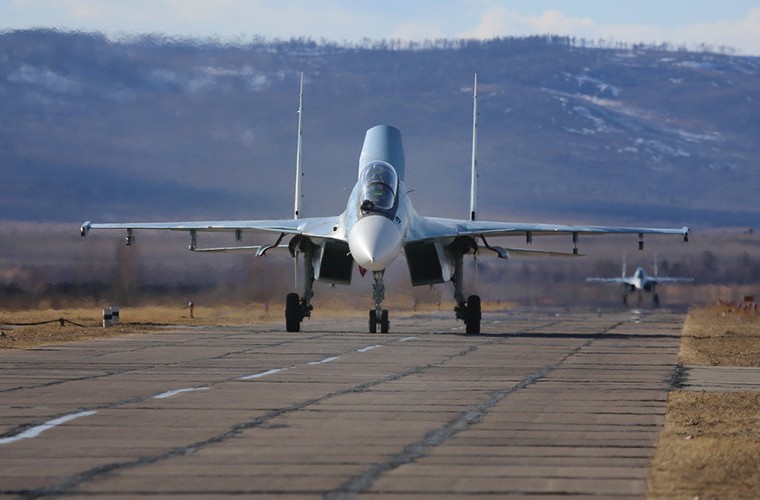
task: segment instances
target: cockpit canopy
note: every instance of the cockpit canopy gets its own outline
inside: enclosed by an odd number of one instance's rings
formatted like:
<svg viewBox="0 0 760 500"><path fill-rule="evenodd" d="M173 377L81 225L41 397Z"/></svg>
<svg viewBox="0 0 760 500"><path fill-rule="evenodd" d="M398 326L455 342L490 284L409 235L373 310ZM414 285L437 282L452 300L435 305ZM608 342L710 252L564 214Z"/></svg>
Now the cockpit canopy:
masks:
<svg viewBox="0 0 760 500"><path fill-rule="evenodd" d="M370 164L364 169L360 178L362 187L361 191L362 209L370 211L374 209L388 210L394 207L398 184L398 178L396 173L392 166L384 162L377 161Z"/></svg>

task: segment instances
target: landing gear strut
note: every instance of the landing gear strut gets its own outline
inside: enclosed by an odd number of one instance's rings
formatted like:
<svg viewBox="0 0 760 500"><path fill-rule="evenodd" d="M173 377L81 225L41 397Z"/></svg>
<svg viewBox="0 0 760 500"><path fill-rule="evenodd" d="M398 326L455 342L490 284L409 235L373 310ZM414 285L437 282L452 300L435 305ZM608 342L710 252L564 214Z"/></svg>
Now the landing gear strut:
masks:
<svg viewBox="0 0 760 500"><path fill-rule="evenodd" d="M385 293L385 289L383 281L384 270L379 271L373 271L373 276L374 280L373 287L373 296L375 303L375 309L369 311L369 333L376 333L378 324L380 325L381 333L388 333L389 329L389 318L387 309L382 309L382 302L384 299Z"/></svg>
<svg viewBox="0 0 760 500"><path fill-rule="evenodd" d="M299 332L301 323L305 318L309 317L313 308L310 301L313 296L314 272L313 257L314 246L309 240L301 240L299 246L304 255L304 294L300 299L297 293L289 293L286 297L286 307L285 311L286 327L286 332Z"/></svg>

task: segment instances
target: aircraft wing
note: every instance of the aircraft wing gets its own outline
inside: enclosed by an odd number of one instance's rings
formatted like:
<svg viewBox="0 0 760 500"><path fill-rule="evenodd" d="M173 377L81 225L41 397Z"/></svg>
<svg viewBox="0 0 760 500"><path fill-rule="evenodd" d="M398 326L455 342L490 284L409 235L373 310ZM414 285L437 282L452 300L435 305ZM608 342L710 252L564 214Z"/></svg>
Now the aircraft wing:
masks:
<svg viewBox="0 0 760 500"><path fill-rule="evenodd" d="M689 231L687 227L673 229L669 228L621 227L591 226L511 222L475 221L438 218L424 218L425 223L416 231L410 230L410 241L461 236L517 236L524 235L529 239L533 236L547 235L578 234L590 235L595 234L662 234L681 235L687 238Z"/></svg>
<svg viewBox="0 0 760 500"><path fill-rule="evenodd" d="M683 277L652 277L650 279L658 284L669 283L680 283L693 282L695 278Z"/></svg>
<svg viewBox="0 0 760 500"><path fill-rule="evenodd" d="M95 223L88 221L81 226L80 234L85 237L91 230L100 229L120 229L129 231L140 230L194 231L205 232L261 232L299 235L346 240L345 231L341 231L340 216L331 217L271 220L262 220L210 221L111 223Z"/></svg>
<svg viewBox="0 0 760 500"><path fill-rule="evenodd" d="M595 282L614 283L631 285L633 281L629 278L621 277L609 278L591 277L586 278L586 282Z"/></svg>

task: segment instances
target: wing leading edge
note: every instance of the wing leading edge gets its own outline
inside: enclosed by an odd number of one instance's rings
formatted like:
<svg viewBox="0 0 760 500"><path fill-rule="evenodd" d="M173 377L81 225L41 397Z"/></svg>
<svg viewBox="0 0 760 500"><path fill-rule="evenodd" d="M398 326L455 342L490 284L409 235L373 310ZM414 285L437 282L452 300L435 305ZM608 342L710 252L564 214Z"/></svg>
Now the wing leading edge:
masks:
<svg viewBox="0 0 760 500"><path fill-rule="evenodd" d="M489 249L496 250L500 257L504 257L501 247L489 247L485 241L485 237L524 236L529 245L535 236L558 235L571 235L573 242L573 255L579 255L577 246L579 235L626 234L637 234L639 250L644 250L644 234L675 235L681 235L684 241L688 241L689 227L675 228L620 227L572 225L533 223L522 223L483 221L475 221L454 219L421 217L416 225L410 228L407 243L428 240L442 240L466 236L475 238L480 237ZM535 251L523 249L526 253Z"/></svg>
<svg viewBox="0 0 760 500"><path fill-rule="evenodd" d="M86 222L81 226L80 235L85 236L94 229L151 230L218 232L256 231L260 232L294 234L318 238L345 239L344 231L341 231L340 216L331 217L270 220L205 221L170 222L103 223Z"/></svg>
<svg viewBox="0 0 760 500"><path fill-rule="evenodd" d="M421 237L416 239L442 238L462 236L518 236L522 235L527 237L543 235L582 234L588 235L597 234L658 234L681 235L688 239L689 227L674 228L620 227L571 225L532 223L521 223L482 221L475 221L426 217L428 223L423 228Z"/></svg>

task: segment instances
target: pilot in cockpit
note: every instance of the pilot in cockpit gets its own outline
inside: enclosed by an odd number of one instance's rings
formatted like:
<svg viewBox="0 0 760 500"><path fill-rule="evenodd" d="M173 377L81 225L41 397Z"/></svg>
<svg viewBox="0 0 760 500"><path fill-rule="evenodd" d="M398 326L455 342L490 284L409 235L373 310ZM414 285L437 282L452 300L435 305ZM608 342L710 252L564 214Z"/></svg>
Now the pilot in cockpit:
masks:
<svg viewBox="0 0 760 500"><path fill-rule="evenodd" d="M361 208L363 211L386 210L393 208L398 184L398 178L392 166L383 162L375 162L365 168L361 176L362 186L361 198L362 200Z"/></svg>

